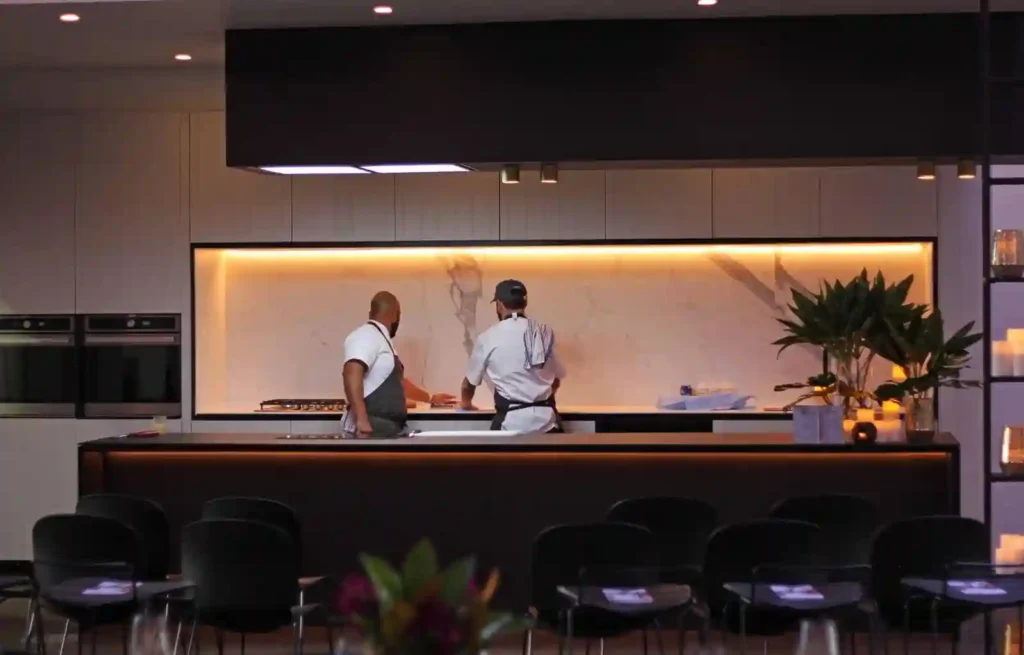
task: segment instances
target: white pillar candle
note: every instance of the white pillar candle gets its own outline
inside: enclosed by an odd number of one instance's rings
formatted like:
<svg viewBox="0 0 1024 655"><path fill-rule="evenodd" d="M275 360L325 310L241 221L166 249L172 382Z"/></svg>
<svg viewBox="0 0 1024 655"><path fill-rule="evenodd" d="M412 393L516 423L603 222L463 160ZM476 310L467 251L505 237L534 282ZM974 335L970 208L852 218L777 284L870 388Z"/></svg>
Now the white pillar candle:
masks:
<svg viewBox="0 0 1024 655"><path fill-rule="evenodd" d="M1012 374L1015 376L1024 376L1024 341L1010 341L1012 356Z"/></svg>
<svg viewBox="0 0 1024 655"><path fill-rule="evenodd" d="M1008 341L994 341L992 345L992 375L997 377L1014 375L1014 354L1012 342Z"/></svg>
<svg viewBox="0 0 1024 655"><path fill-rule="evenodd" d="M1007 340L1011 342L1024 342L1024 328L1012 328L1007 330Z"/></svg>
<svg viewBox="0 0 1024 655"><path fill-rule="evenodd" d="M900 405L897 401L891 400L889 401L884 401L882 405L882 413L884 419L898 419L900 411Z"/></svg>
<svg viewBox="0 0 1024 655"><path fill-rule="evenodd" d="M870 422L874 421L875 415L875 410L871 408L858 408L856 414L856 418L858 422Z"/></svg>

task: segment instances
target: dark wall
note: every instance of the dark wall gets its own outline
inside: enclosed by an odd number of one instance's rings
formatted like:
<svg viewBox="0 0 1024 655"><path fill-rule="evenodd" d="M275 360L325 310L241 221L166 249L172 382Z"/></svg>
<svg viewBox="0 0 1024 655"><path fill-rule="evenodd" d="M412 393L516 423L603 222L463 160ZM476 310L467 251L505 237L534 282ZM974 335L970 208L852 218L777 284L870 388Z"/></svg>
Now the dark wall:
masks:
<svg viewBox="0 0 1024 655"><path fill-rule="evenodd" d="M680 21L598 21L436 26L228 31L227 36L227 159L231 166L452 162L573 161L952 156L977 152L978 90L977 16L961 15L837 17ZM1001 17L997 30L1004 53L1016 53L1017 15ZM995 143L1002 152L1024 152L1024 135L1006 132Z"/></svg>

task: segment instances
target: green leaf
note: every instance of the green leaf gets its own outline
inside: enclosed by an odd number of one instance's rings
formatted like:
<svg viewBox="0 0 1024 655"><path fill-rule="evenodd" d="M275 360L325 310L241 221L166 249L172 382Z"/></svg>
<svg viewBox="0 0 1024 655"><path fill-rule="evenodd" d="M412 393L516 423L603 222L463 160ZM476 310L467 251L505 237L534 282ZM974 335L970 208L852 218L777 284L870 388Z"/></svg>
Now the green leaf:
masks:
<svg viewBox="0 0 1024 655"><path fill-rule="evenodd" d="M370 581L374 588L376 597L382 614L390 610L396 602L402 599L402 582L400 574L384 559L363 553L358 557Z"/></svg>
<svg viewBox="0 0 1024 655"><path fill-rule="evenodd" d="M436 551L429 540L424 538L417 543L409 552L404 561L402 571L402 586L405 599L412 600L428 581L438 574L438 560Z"/></svg>
<svg viewBox="0 0 1024 655"><path fill-rule="evenodd" d="M439 596L450 606L455 607L463 600L475 572L476 562L475 557L469 556L456 561L448 566L442 574L441 586Z"/></svg>

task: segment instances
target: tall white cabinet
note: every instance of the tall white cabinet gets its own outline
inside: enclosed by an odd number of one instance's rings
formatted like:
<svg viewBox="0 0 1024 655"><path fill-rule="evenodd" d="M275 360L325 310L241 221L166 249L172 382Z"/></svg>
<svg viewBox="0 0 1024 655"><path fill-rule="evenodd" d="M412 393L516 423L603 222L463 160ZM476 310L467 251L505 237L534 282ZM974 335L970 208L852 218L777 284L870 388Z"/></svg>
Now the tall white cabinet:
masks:
<svg viewBox="0 0 1024 655"><path fill-rule="evenodd" d="M604 239L606 234L605 225L606 196L604 171L561 171L557 185L541 183L538 171L523 171L520 184L500 184L500 239L507 240L578 240Z"/></svg>
<svg viewBox="0 0 1024 655"><path fill-rule="evenodd" d="M186 206L188 190L185 175L187 168L187 115L176 113L135 112L91 114L83 117L76 180L76 261L77 307L78 313L182 312L188 301L188 226Z"/></svg>
<svg viewBox="0 0 1024 655"><path fill-rule="evenodd" d="M715 170L713 179L714 195L713 237L723 239L764 238L813 238L821 235L820 196L820 169L770 168L728 168Z"/></svg>
<svg viewBox="0 0 1024 655"><path fill-rule="evenodd" d="M495 240L499 239L499 184L498 173L467 173L425 174L405 174L396 177L396 238L400 241Z"/></svg>
<svg viewBox="0 0 1024 655"><path fill-rule="evenodd" d="M396 232L396 184L394 175L342 175L338 176L304 176L293 179L292 240L296 242L349 242L394 241Z"/></svg>
<svg viewBox="0 0 1024 655"><path fill-rule="evenodd" d="M191 190L190 200L191 238L192 242L289 242L292 237L292 177L266 174L226 167L225 123L224 112L203 112L190 115L190 158L188 168Z"/></svg>
<svg viewBox="0 0 1024 655"><path fill-rule="evenodd" d="M825 237L855 237L868 238L891 237L935 237L938 231L937 186L935 181L917 180L915 166L867 166L861 167L837 167L821 169L821 235Z"/></svg>
<svg viewBox="0 0 1024 655"><path fill-rule="evenodd" d="M75 309L75 159L79 119L69 115L0 114L0 314L25 313L73 313Z"/></svg>
<svg viewBox="0 0 1024 655"><path fill-rule="evenodd" d="M609 170L606 174L606 233L608 239L706 239L712 237L712 171L705 169L652 169L648 170Z"/></svg>

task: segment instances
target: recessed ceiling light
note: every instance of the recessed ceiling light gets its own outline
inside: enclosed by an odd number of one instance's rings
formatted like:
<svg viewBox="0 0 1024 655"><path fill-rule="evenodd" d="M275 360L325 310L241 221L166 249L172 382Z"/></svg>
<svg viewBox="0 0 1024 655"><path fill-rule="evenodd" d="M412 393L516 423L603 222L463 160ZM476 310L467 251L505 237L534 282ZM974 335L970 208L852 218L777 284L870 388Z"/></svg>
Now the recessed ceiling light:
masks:
<svg viewBox="0 0 1024 655"><path fill-rule="evenodd" d="M712 6L717 4L718 0L698 0L697 4L700 6Z"/></svg>
<svg viewBox="0 0 1024 655"><path fill-rule="evenodd" d="M59 16L59 21L67 23L72 23L80 21L81 17L77 14L73 13L64 13Z"/></svg>
<svg viewBox="0 0 1024 655"><path fill-rule="evenodd" d="M330 175L353 174L369 174L368 172L358 168L350 166L266 166L259 169L266 172L284 175Z"/></svg>
<svg viewBox="0 0 1024 655"><path fill-rule="evenodd" d="M186 53L179 53L174 56L174 59L180 61L190 61L192 58L192 56Z"/></svg>
<svg viewBox="0 0 1024 655"><path fill-rule="evenodd" d="M378 5L373 8L374 13L381 15L388 15L393 13L393 7L386 5Z"/></svg>
<svg viewBox="0 0 1024 655"><path fill-rule="evenodd" d="M455 164L394 164L390 165L373 165L361 166L361 168L375 173L388 174L419 173L469 172L468 168Z"/></svg>

